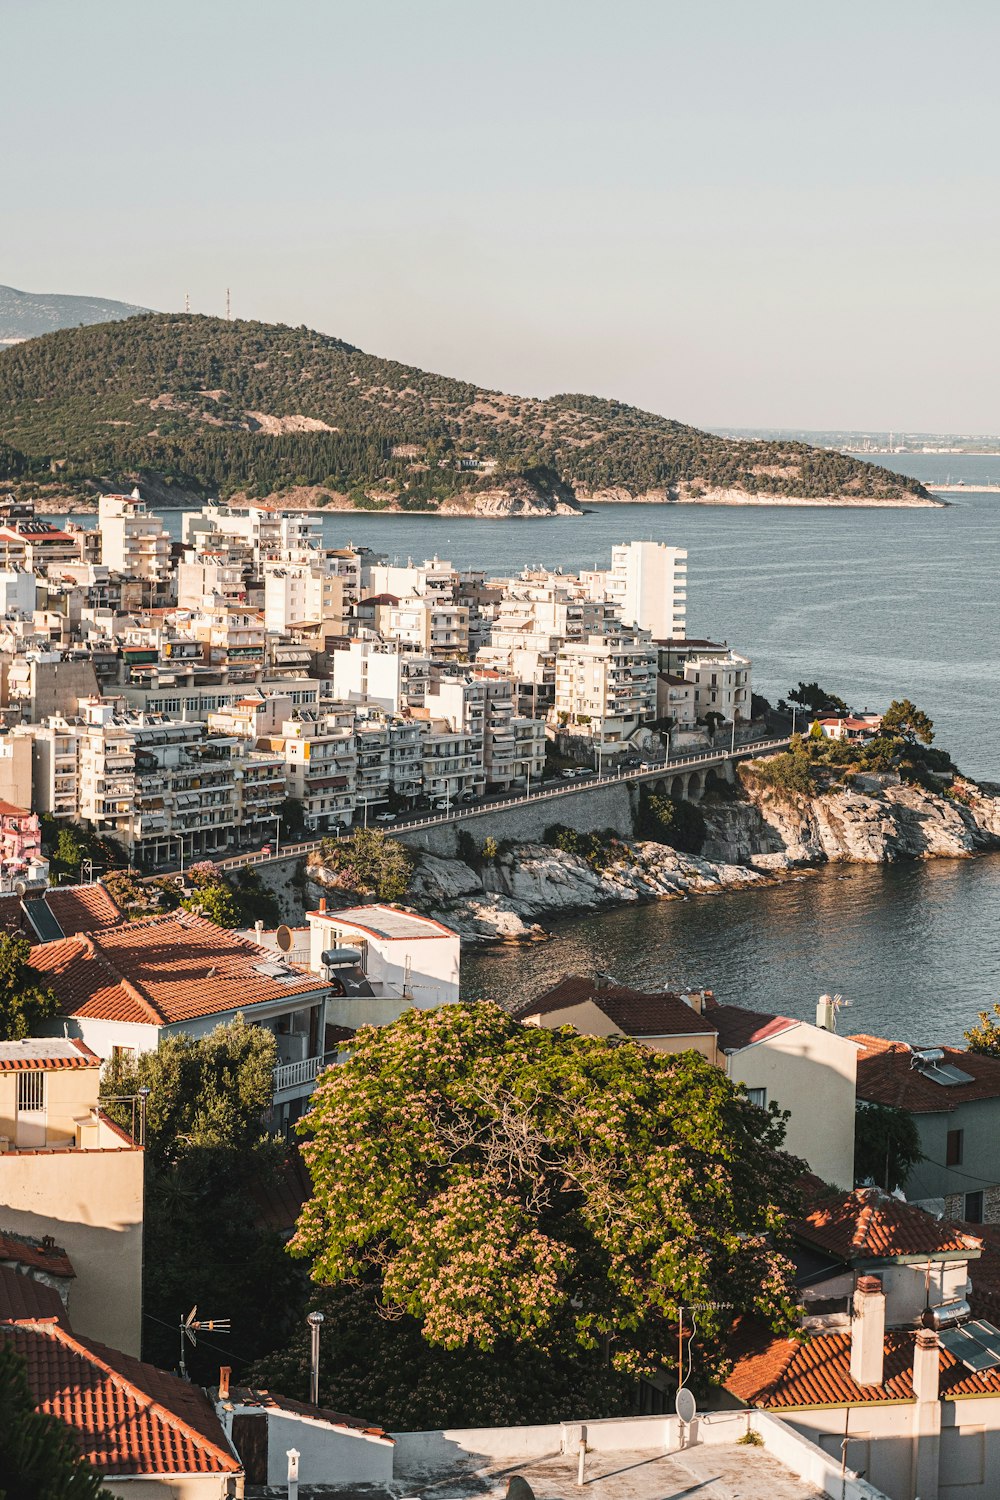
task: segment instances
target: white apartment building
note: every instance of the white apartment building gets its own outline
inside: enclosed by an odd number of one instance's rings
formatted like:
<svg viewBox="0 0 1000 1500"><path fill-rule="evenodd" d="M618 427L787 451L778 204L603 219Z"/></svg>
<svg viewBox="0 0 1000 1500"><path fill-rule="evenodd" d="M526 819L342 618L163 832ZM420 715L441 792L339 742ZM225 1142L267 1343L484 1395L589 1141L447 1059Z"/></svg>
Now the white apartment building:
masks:
<svg viewBox="0 0 1000 1500"><path fill-rule="evenodd" d="M32 571L15 563L0 569L0 614L7 616L15 614L27 619L31 619L35 610L41 579Z"/></svg>
<svg viewBox="0 0 1000 1500"><path fill-rule="evenodd" d="M148 511L136 490L130 495L111 494L99 496L99 530L101 538L101 562L112 570L136 578L165 585L171 574L171 545L169 535L163 528L159 517Z"/></svg>
<svg viewBox="0 0 1000 1500"><path fill-rule="evenodd" d="M327 912L325 898L317 910L306 913L310 929L310 969L330 979L333 993L326 1001L327 1022L355 1029L364 1024L389 1025L411 1008L430 1009L460 1000L460 940L456 933L430 918L382 904Z"/></svg>
<svg viewBox="0 0 1000 1500"><path fill-rule="evenodd" d="M305 826L313 833L351 824L356 802L358 744L355 732L355 710L348 705L336 705L315 713L305 710L286 720L274 731L257 740L257 749L280 755L285 766L286 794L302 802Z"/></svg>
<svg viewBox="0 0 1000 1500"><path fill-rule="evenodd" d="M694 687L694 709L696 719L704 720L708 713L719 713L729 723L751 718L751 661L729 649L714 655L691 655L685 663L684 677Z"/></svg>
<svg viewBox="0 0 1000 1500"><path fill-rule="evenodd" d="M200 556L181 562L177 569L177 601L179 609L195 611L212 606L216 600L237 604L247 604L247 587L242 563L217 556Z"/></svg>
<svg viewBox="0 0 1000 1500"><path fill-rule="evenodd" d="M374 705L388 713L397 714L409 707L423 705L430 676L431 657L403 648L398 644L367 639L355 639L333 651L330 657L334 697L339 700Z"/></svg>
<svg viewBox="0 0 1000 1500"><path fill-rule="evenodd" d="M395 564L373 563L366 567L363 574L367 591L372 594L391 594L399 598L412 597L435 598L443 602L453 602L459 575L451 562L435 558L416 565L410 559L405 566Z"/></svg>
<svg viewBox="0 0 1000 1500"><path fill-rule="evenodd" d="M344 626L344 580L328 570L321 561L294 563L267 563L264 570L264 624L267 632L278 635L287 635L297 631L311 631L323 636L342 633Z"/></svg>
<svg viewBox="0 0 1000 1500"><path fill-rule="evenodd" d="M687 551L648 541L633 541L612 548L612 567L606 574L606 598L615 605L622 623L651 633L654 639L672 639L685 635L687 584Z"/></svg>
<svg viewBox="0 0 1000 1500"><path fill-rule="evenodd" d="M385 639L396 641L426 655L445 660L467 660L469 653L469 609L437 600L413 597L382 605L377 610L376 628Z"/></svg>
<svg viewBox="0 0 1000 1500"><path fill-rule="evenodd" d="M571 733L584 733L596 742L599 752L621 748L638 727L656 717L656 652L651 646L628 638L590 637L587 642L563 645L557 655L554 713L556 722Z"/></svg>

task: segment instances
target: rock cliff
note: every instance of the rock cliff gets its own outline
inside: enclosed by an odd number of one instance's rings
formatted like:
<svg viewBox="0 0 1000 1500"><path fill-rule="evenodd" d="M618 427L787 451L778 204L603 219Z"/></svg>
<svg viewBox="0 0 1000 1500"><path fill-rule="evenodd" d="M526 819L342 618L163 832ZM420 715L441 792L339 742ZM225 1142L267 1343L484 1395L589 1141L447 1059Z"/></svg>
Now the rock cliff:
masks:
<svg viewBox="0 0 1000 1500"><path fill-rule="evenodd" d="M829 861L884 863L938 857L960 857L1000 846L1000 800L993 789L957 779L952 796L930 792L922 787L900 782L896 776L859 776L856 787L828 791L811 797L759 786L750 778L744 784L749 801L704 806L708 835L703 851L705 857L749 864L758 869L780 869Z"/></svg>

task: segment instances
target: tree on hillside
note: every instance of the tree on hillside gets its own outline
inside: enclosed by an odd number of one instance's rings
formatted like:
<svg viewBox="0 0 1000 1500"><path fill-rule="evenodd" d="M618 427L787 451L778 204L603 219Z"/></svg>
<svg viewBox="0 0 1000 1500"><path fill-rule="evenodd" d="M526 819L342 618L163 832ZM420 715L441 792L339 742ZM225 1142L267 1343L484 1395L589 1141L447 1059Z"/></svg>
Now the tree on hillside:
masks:
<svg viewBox="0 0 1000 1500"><path fill-rule="evenodd" d="M491 1002L409 1012L392 1026L359 1031L347 1063L324 1074L301 1126L314 1187L290 1247L320 1284L362 1283L388 1315L415 1318L426 1341L445 1350L528 1348L560 1361L605 1356L616 1372L633 1377L660 1369L676 1346L677 1303L723 1303L789 1327L793 1308L790 1264L777 1249L801 1164L781 1153L784 1117L758 1109L698 1052L662 1055L632 1043L522 1026ZM720 1333L729 1316L710 1308L702 1314L696 1358L709 1369L718 1362Z"/></svg>
<svg viewBox="0 0 1000 1500"><path fill-rule="evenodd" d="M357 829L349 838L341 840L327 838L322 841L321 852L323 863L334 872L340 885L349 890L387 902L399 901L405 896L413 870L413 857L403 844L380 831L379 829Z"/></svg>
<svg viewBox="0 0 1000 1500"><path fill-rule="evenodd" d="M0 933L0 1040L19 1040L34 1033L39 1023L55 1015L59 1009L56 997L29 963L30 947L27 939L20 934Z"/></svg>
<svg viewBox="0 0 1000 1500"><path fill-rule="evenodd" d="M899 736L911 743L919 741L925 745L930 745L934 738L933 722L926 713L919 709L908 699L893 701L883 716L880 732L882 736L890 738Z"/></svg>
<svg viewBox="0 0 1000 1500"><path fill-rule="evenodd" d="M814 714L846 714L848 710L846 702L840 697L822 688L817 682L807 683L800 681L796 689L788 691L787 697L788 701L804 707Z"/></svg>
<svg viewBox="0 0 1000 1500"><path fill-rule="evenodd" d="M914 1117L907 1110L876 1104L860 1103L856 1113L854 1174L856 1185L872 1183L888 1192L904 1188L910 1173L924 1158Z"/></svg>
<svg viewBox="0 0 1000 1500"><path fill-rule="evenodd" d="M25 1362L13 1345L0 1337L0 1500L111 1500L110 1493L102 1487L101 1477L80 1455L70 1428L58 1418L36 1410L28 1382Z"/></svg>
<svg viewBox="0 0 1000 1500"><path fill-rule="evenodd" d="M112 1059L101 1082L105 1110L127 1128L132 1126L132 1104L111 1102L114 1096L129 1096L147 1086L147 1185L145 1218L144 1353L168 1368L176 1361L176 1323L192 1305L232 1318L232 1337L227 1345L230 1361L238 1367L276 1345L301 1297L300 1278L276 1233L260 1225L254 1193L278 1175L283 1148L267 1135L277 1050L272 1033L239 1017L199 1039L181 1035L164 1040L157 1052ZM199 1346L189 1357L192 1368L206 1380L218 1363L218 1352Z"/></svg>

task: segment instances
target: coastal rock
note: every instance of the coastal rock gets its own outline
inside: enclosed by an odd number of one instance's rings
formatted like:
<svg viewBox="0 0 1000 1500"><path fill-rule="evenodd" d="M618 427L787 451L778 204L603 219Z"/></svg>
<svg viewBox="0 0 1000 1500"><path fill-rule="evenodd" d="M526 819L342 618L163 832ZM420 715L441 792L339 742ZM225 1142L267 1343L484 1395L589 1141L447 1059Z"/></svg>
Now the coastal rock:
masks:
<svg viewBox="0 0 1000 1500"><path fill-rule="evenodd" d="M839 789L808 797L757 785L751 778L745 784L751 808L742 803L726 804L706 814L711 834L707 852L727 851L732 856L758 865L762 856L767 859L766 869L784 861L785 867L828 861L887 863L936 857L961 857L1000 845L1000 800L971 783L958 782L954 796L935 793L891 777L867 776L861 789Z"/></svg>
<svg viewBox="0 0 1000 1500"><path fill-rule="evenodd" d="M458 930L465 941L536 941L542 933L537 920L581 910L604 909L637 902L719 892L764 882L766 875L745 867L684 854L663 845L646 841L621 845L621 856L602 871L593 869L584 859L546 845L522 844L476 871L461 862L420 853L408 897L415 906Z"/></svg>

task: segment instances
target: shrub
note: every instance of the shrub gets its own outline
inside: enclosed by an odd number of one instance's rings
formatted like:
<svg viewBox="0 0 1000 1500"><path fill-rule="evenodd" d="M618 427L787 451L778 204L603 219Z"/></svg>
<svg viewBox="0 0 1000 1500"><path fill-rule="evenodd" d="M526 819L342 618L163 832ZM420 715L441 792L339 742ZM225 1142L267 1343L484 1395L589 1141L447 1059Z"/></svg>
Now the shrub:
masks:
<svg viewBox="0 0 1000 1500"><path fill-rule="evenodd" d="M644 790L640 800L639 827L641 836L670 846L681 852L696 854L703 848L706 832L704 816L696 805L686 800L677 800Z"/></svg>

